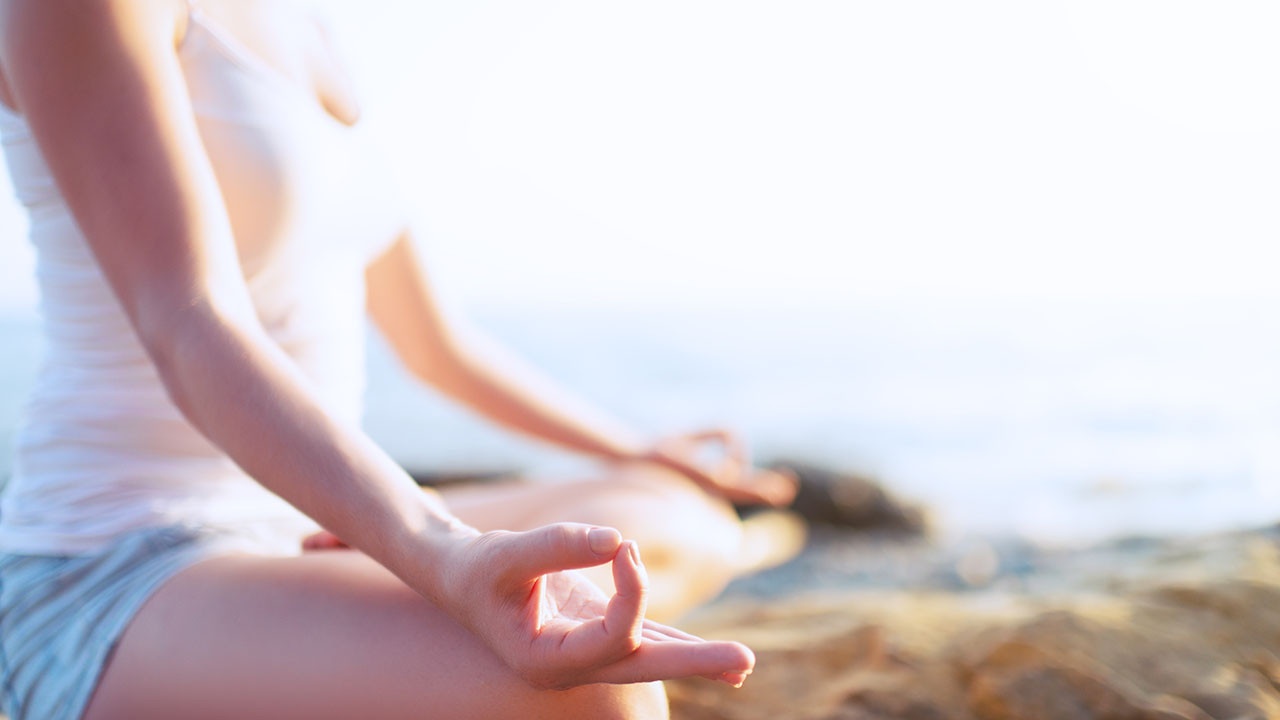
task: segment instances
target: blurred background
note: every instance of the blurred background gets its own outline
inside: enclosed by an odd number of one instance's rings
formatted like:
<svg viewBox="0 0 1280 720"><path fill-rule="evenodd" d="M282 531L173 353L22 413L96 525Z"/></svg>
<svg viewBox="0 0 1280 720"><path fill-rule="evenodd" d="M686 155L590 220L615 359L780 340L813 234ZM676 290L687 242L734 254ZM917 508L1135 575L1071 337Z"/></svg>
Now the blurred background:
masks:
<svg viewBox="0 0 1280 720"><path fill-rule="evenodd" d="M785 455L876 475L895 491L926 504L944 535L1017 535L1058 544L1137 534L1179 534L1271 523L1280 513L1280 287L1275 281L1280 198L1280 10L1264 3L1116 2L914 2L655 0L650 2L326 0L372 125L413 207L430 272L445 299L562 383L645 430L657 432L724 423L746 433L761 460ZM495 431L409 382L373 337L367 428L410 467L578 472L577 461ZM40 352L31 253L6 183L0 199L0 468Z"/></svg>

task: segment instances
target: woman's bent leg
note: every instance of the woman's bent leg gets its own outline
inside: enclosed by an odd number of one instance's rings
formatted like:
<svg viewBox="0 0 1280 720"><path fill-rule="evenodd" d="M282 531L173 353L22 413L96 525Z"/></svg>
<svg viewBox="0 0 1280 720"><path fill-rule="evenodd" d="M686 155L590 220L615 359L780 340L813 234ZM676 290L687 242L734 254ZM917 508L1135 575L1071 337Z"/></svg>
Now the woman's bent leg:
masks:
<svg viewBox="0 0 1280 720"><path fill-rule="evenodd" d="M598 477L570 481L495 483L444 489L443 493L450 510L464 521L481 530L526 530L557 522L577 522L615 527L627 538L638 541L649 577L648 616L665 622L716 596L738 573L749 568L744 565L742 525L732 507L721 499L713 498L682 477L665 470L633 466L612 469ZM586 575L606 590L613 589L609 567L587 569Z"/></svg>
<svg viewBox="0 0 1280 720"><path fill-rule="evenodd" d="M259 717L283 720L438 718L666 718L666 703L661 684L619 686L595 685L564 691L540 691L524 683L472 635L367 557L354 551L332 551L291 558L269 558L239 555L206 560L179 573L153 595L126 629L86 713L86 720Z"/></svg>
<svg viewBox="0 0 1280 720"><path fill-rule="evenodd" d="M464 521L480 529L526 530L556 522L579 522L613 527L639 543L650 579L647 616L666 622L715 597L735 576L783 563L802 551L807 534L802 519L782 512L760 513L743 523L726 500L712 497L676 473L653 467L637 465L604 469L597 477L570 481L546 482L499 482L444 488L443 493L450 509ZM608 567L587 569L586 575L606 590L613 588Z"/></svg>

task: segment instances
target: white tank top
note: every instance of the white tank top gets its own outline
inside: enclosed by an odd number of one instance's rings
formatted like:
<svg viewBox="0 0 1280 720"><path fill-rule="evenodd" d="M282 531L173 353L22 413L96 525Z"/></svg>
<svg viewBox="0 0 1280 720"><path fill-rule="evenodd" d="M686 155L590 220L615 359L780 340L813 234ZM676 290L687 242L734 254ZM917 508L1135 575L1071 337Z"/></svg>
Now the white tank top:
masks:
<svg viewBox="0 0 1280 720"><path fill-rule="evenodd" d="M95 261L45 163L24 119L0 105L0 135L16 195L30 215L30 240L35 248L46 354L15 437L13 474L0 501L0 551L45 554L84 554L99 549L123 533L143 527L186 524L232 530L266 553L296 553L301 536L316 529L310 520L255 482L187 422L172 402ZM358 127L347 127L327 113L311 93L262 61L195 8L179 53L203 142L210 157L238 240L242 246L264 250L243 255L240 262L258 314L269 335L296 361L330 411L351 423L360 421L364 377L364 267L405 225L404 209Z"/></svg>

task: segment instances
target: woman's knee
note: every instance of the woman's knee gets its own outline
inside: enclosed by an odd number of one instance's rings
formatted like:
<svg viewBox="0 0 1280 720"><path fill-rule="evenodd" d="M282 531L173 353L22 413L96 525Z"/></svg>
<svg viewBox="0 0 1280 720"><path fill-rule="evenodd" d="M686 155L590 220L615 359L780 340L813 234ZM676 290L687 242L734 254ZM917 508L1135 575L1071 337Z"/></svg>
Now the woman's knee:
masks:
<svg viewBox="0 0 1280 720"><path fill-rule="evenodd" d="M661 517L661 528L651 543L653 554L670 554L674 557L652 558L656 561L667 561L687 564L696 573L708 572L714 574L731 569L742 541L742 527L734 508L724 499L711 496L683 477L664 471L651 471L647 477L635 481L646 481L656 494L655 517Z"/></svg>

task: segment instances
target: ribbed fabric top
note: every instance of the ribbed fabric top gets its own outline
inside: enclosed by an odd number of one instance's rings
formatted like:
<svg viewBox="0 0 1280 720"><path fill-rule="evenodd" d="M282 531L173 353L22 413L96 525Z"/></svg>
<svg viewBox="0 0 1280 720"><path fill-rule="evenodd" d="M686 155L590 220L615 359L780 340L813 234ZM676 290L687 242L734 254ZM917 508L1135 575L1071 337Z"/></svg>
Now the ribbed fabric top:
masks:
<svg viewBox="0 0 1280 720"><path fill-rule="evenodd" d="M156 525L187 524L233 529L267 552L293 553L314 523L257 484L187 422L170 399L97 264L22 117L0 106L0 133L15 193L30 214L30 239L36 250L46 355L15 438L13 475L0 502L0 551L71 555L92 552L129 530ZM241 252L241 265L258 315L271 337L296 361L329 411L350 423L360 420L364 378L364 267L404 225L404 209L358 127L347 127L328 114L313 95L255 56L195 7L179 52L203 143L211 159Z"/></svg>

